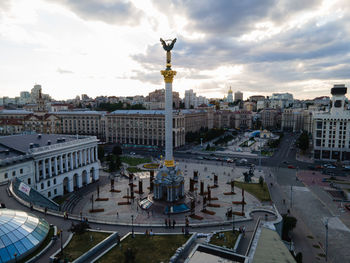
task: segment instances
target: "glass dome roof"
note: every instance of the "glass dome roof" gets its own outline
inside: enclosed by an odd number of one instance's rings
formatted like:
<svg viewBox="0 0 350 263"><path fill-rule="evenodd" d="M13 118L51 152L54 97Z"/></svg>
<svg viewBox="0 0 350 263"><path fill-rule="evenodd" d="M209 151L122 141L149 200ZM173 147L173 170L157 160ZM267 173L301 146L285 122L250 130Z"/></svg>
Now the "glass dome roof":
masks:
<svg viewBox="0 0 350 263"><path fill-rule="evenodd" d="M39 246L46 237L49 231L49 224L43 219L41 219L34 215L21 211L6 209L0 209L0 261L1 263L10 261L16 258L18 260L26 256L38 246Z"/></svg>

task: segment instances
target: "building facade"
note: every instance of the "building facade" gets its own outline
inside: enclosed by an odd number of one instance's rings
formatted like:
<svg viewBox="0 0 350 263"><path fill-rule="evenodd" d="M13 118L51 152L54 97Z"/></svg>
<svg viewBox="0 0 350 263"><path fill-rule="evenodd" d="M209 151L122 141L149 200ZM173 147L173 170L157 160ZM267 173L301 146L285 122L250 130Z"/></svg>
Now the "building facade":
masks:
<svg viewBox="0 0 350 263"><path fill-rule="evenodd" d="M4 182L12 179L16 177L32 188L33 188L46 197L50 199L65 194L99 179L99 165L97 155L97 138L94 136L89 137L85 136L72 136L52 134L32 134L30 135L17 135L0 137L0 182Z"/></svg>
<svg viewBox="0 0 350 263"><path fill-rule="evenodd" d="M164 111L160 110L118 110L106 115L106 141L112 143L116 143L142 145L146 145L164 147L165 145L165 122ZM185 145L185 119L183 114L178 111L173 111L173 143L174 147L179 147Z"/></svg>
<svg viewBox="0 0 350 263"><path fill-rule="evenodd" d="M239 91L238 91L234 93L234 100L235 102L241 100L239 101L243 101L243 93Z"/></svg>
<svg viewBox="0 0 350 263"><path fill-rule="evenodd" d="M314 157L315 160L342 161L350 161L350 111L346 107L346 99L345 95L347 91L346 85L335 85L331 90L332 97L331 100L331 107L330 111L321 113L315 113L313 116L313 135Z"/></svg>

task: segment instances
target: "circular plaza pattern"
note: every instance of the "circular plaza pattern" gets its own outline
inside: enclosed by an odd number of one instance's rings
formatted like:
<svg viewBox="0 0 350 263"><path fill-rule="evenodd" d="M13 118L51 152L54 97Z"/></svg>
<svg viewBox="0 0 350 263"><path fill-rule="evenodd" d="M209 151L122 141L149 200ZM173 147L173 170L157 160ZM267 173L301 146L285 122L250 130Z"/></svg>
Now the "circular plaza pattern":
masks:
<svg viewBox="0 0 350 263"><path fill-rule="evenodd" d="M150 225L165 224L166 219L172 222L175 220L176 224L183 224L187 221L191 224L220 224L233 219L227 217L227 212L230 210L236 214L235 220L245 220L247 215L239 215L242 211L246 212L257 207L261 206L261 202L254 196L245 191L244 196L244 204L242 207L242 201L243 197L241 188L234 187L234 194L230 194L232 189L230 182L241 177L243 173L248 169L243 167L229 166L221 164L206 164L182 161L176 165L183 171L185 195L182 199L175 202L170 202L153 200L153 194L150 190L150 171L136 173L131 183L128 178L120 176L115 178L114 187L114 191L111 191L111 185L108 183L99 187L99 198L97 198L97 189L90 196L85 198L77 204L73 210L74 214L79 214L81 211L83 215L100 222L123 224L131 224ZM171 210L171 206L185 204L189 209L194 202L194 211L195 217L191 217L191 212L167 214L167 211ZM196 170L198 173L198 180L193 186L193 191L190 191L190 182ZM149 200L151 204L147 210L140 207L140 201ZM263 175L263 171L255 171L254 177L258 178ZM131 199L130 184L134 187L134 197ZM201 184L203 184L204 194L201 196ZM140 184L142 180L142 192L138 191ZM109 176L102 171L100 176ZM211 200L208 200L208 191L210 191ZM91 196L94 196L94 204L91 203ZM217 177L217 183L215 183L214 173ZM92 205L95 212L91 213ZM205 195L207 200L203 200Z"/></svg>

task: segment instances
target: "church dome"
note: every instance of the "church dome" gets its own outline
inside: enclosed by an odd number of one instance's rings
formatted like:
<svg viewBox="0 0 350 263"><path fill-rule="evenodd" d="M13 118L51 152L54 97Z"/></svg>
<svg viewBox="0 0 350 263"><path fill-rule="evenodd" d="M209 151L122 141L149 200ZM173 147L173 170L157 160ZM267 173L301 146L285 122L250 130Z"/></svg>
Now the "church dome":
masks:
<svg viewBox="0 0 350 263"><path fill-rule="evenodd" d="M35 250L45 239L49 231L49 224L43 219L41 219L34 215L22 211L6 209L0 209L0 262L12 262L16 260L19 261Z"/></svg>

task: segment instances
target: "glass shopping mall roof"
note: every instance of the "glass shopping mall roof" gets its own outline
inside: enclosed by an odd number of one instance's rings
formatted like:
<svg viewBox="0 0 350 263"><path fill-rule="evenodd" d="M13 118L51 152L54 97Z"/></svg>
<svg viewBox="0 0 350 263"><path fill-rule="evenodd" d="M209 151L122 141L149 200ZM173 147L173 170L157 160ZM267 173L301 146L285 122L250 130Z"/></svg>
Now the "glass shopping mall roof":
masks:
<svg viewBox="0 0 350 263"><path fill-rule="evenodd" d="M18 260L25 257L41 244L41 243L46 237L49 231L49 224L43 219L41 219L34 215L21 211L6 209L0 209L0 262L2 263L10 261L15 259Z"/></svg>

